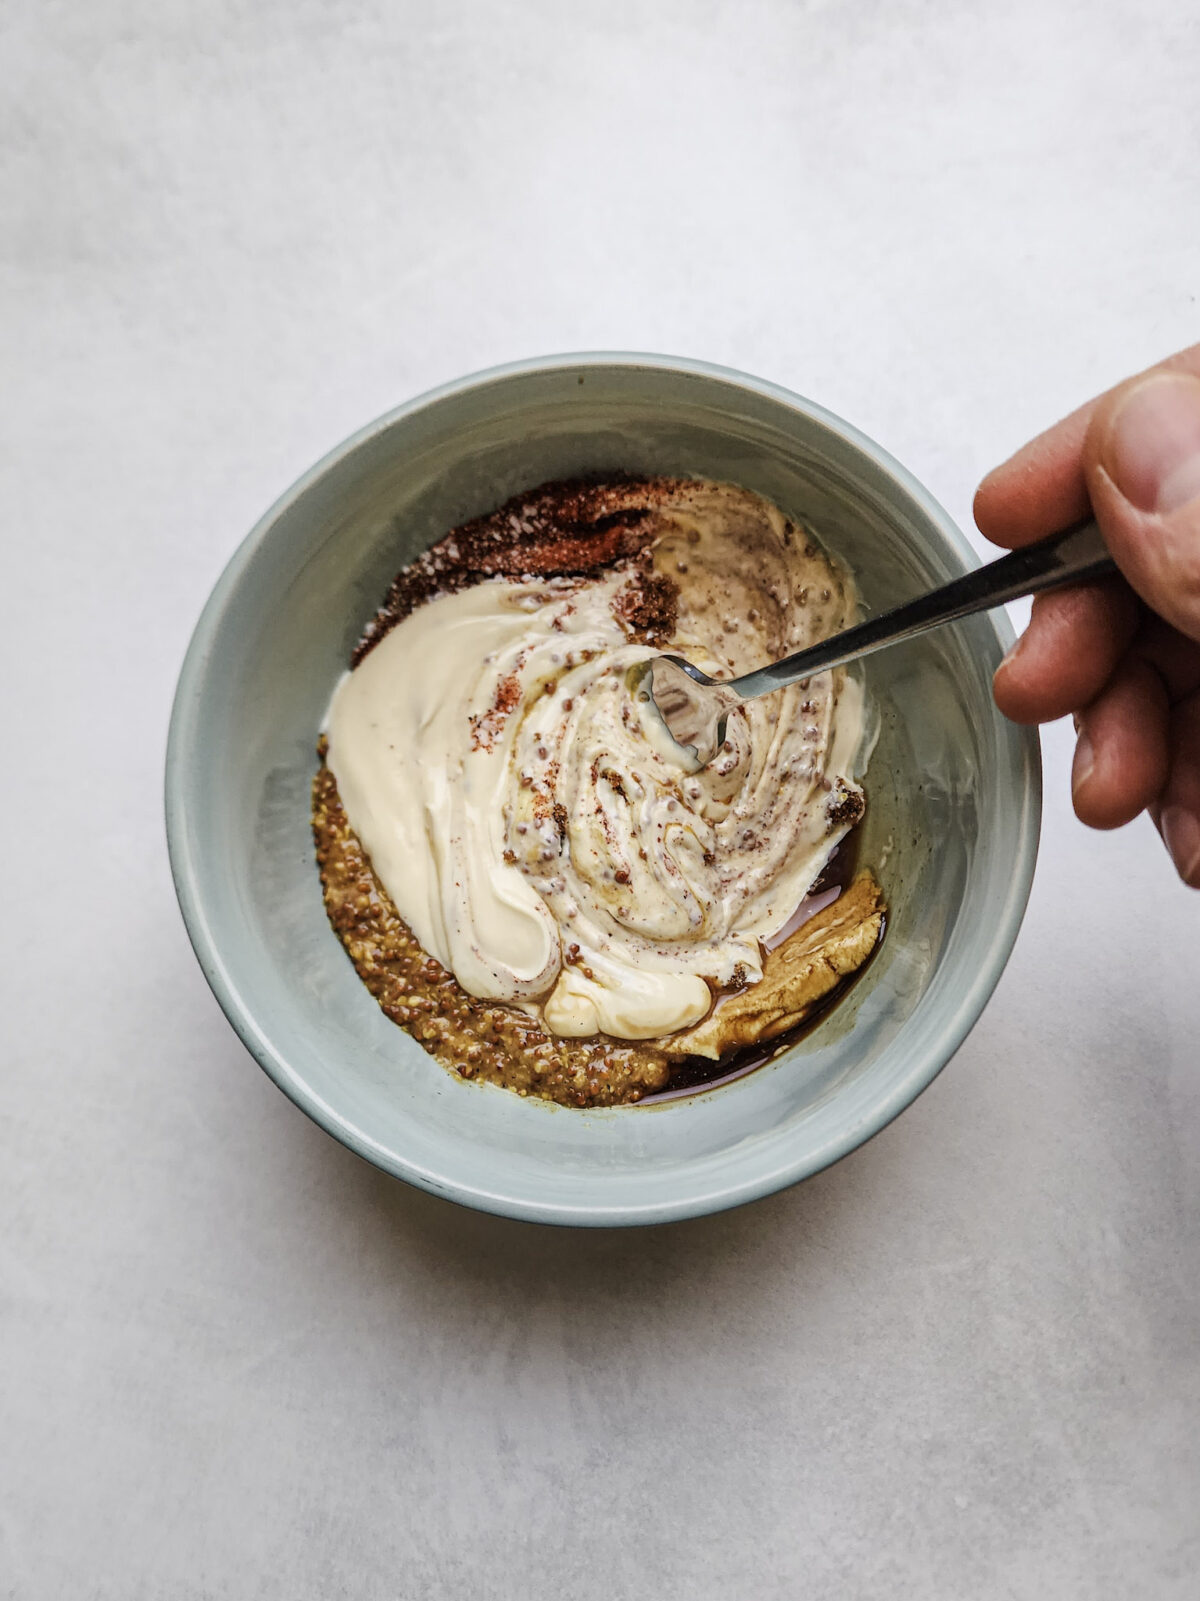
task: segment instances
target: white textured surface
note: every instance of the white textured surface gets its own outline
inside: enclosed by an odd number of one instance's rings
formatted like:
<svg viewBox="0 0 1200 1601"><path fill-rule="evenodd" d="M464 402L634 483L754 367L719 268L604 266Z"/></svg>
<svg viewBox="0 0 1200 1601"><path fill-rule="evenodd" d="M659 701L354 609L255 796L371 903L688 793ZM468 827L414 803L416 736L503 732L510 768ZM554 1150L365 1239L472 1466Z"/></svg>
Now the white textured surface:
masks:
<svg viewBox="0 0 1200 1601"><path fill-rule="evenodd" d="M889 445L965 523L974 480L1030 432L1107 382L1197 337L1200 248L1196 8L1176 0L1014 0L1008 3L457 3L5 0L0 17L0 501L7 747L0 1279L0 1595L27 1598L605 1597L1191 1600L1200 1588L1200 901L1179 887L1146 824L1105 839L1083 833L1066 805L1067 736L1049 732L1044 847L1027 924L991 1008L942 1080L871 1146L794 1192L711 1221L622 1235L562 1234L467 1214L384 1179L312 1127L250 1063L205 989L176 913L161 840L160 771L173 679L203 597L235 543L277 492L340 436L424 386L511 356L582 347L651 348L727 361L817 397Z"/></svg>

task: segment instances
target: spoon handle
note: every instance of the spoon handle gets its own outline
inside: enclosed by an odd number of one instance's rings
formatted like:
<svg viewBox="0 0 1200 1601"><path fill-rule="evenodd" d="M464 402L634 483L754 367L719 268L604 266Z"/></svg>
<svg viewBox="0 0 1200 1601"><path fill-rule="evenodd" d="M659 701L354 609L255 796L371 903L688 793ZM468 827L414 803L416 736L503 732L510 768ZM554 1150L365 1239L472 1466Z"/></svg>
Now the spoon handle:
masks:
<svg viewBox="0 0 1200 1601"><path fill-rule="evenodd" d="M1095 521L1089 518L1038 542L1018 549L895 609L851 627L810 648L721 685L722 690L733 690L745 700L844 664L948 622L1062 585L1093 580L1117 572Z"/></svg>

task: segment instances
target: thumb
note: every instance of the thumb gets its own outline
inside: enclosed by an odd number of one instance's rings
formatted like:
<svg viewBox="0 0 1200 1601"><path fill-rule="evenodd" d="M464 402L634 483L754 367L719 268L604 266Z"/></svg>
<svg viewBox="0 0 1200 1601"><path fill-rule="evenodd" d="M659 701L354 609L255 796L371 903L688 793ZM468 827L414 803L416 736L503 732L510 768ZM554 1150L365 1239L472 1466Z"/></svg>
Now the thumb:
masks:
<svg viewBox="0 0 1200 1601"><path fill-rule="evenodd" d="M1189 637L1200 640L1200 376L1160 370L1130 381L1104 398L1093 415L1084 446L1083 459L1091 502L1111 553L1132 587L1153 610Z"/></svg>

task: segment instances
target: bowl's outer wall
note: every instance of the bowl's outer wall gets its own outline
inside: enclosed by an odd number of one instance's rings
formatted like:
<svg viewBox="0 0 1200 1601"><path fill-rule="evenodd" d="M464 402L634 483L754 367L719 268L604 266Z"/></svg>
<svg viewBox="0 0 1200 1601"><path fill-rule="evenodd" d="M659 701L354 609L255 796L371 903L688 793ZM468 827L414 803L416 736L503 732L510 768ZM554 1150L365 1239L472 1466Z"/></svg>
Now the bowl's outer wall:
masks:
<svg viewBox="0 0 1200 1601"><path fill-rule="evenodd" d="M726 478L765 495L805 523L855 571L866 607L878 611L962 571L973 561L967 543L927 494L876 446L816 406L739 375L652 358L563 358L470 379L394 413L333 453L275 506L234 557L203 614L181 675L167 757L168 834L179 896L197 954L220 1002L256 1058L295 1101L351 1148L398 1176L468 1204L537 1221L602 1224L659 1221L715 1210L770 1192L820 1169L876 1132L930 1082L975 1021L1004 965L1024 910L1036 852L1041 787L1036 737L1001 720L991 703L990 678L1011 635L1003 615L975 619L872 658L862 669L881 724L869 771L863 860L877 866L889 906L887 937L865 976L810 1036L767 1067L728 1087L663 1105L578 1112L455 1080L383 1014L358 980L324 916L308 824L315 740L335 682L396 569L454 525L545 479L610 469Z"/></svg>

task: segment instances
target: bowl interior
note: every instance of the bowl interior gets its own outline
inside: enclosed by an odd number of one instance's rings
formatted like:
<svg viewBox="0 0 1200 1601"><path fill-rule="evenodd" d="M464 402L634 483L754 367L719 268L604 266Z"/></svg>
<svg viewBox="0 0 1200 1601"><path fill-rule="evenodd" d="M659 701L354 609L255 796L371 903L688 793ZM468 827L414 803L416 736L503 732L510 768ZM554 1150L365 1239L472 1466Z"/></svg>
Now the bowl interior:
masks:
<svg viewBox="0 0 1200 1601"><path fill-rule="evenodd" d="M224 1008L259 1061L300 1105L353 1148L395 1174L472 1205L548 1222L647 1222L694 1214L761 1195L817 1170L876 1131L928 1084L977 1017L1007 957L1025 903L1036 844L1039 796L1036 740L994 712L989 682L1009 633L1002 617L976 618L868 660L862 670L880 729L868 772L862 859L877 869L889 907L887 938L862 980L805 1040L747 1078L695 1097L639 1107L577 1112L453 1078L381 1012L355 974L324 916L308 821L317 729L350 651L397 568L453 526L544 480L603 469L688 474L731 480L776 500L853 568L867 609L877 612L965 569L970 550L939 507L879 449L818 408L750 380L672 363L589 359L530 365L457 385L380 421L320 464L266 516L231 562L200 621L180 682L168 756L168 825L176 883L197 954Z"/></svg>

